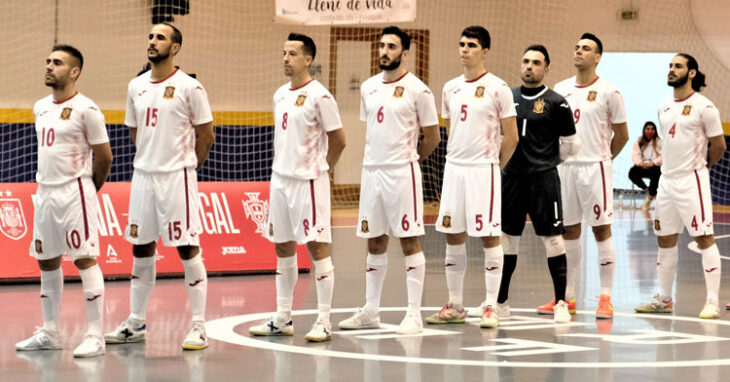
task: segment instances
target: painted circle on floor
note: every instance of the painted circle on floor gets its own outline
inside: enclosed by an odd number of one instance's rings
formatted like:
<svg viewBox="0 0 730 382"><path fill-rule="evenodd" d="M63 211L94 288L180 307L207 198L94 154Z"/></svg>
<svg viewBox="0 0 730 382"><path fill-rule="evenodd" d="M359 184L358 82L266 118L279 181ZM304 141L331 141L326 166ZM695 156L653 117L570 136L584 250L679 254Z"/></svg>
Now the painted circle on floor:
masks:
<svg viewBox="0 0 730 382"><path fill-rule="evenodd" d="M645 345L648 354L657 353L660 346L687 346L722 342L730 339L715 335L719 328L730 327L730 321L718 320L704 320L699 318L668 315L623 313L615 311L614 320L631 318L654 320L668 324L681 323L691 325L697 324L706 333L698 334L673 331L632 329L618 334L611 334L592 331L570 331L574 329L595 327L612 321L583 322L574 320L566 324L554 324L551 318L536 317L534 309L511 308L512 319L500 322L500 329L478 329L479 318L467 319L467 325L458 325L466 330L493 331L517 331L541 329L552 329L556 337L561 338L561 342L544 342L510 337L490 338L478 346L461 347L462 351L493 355L495 360L420 357L404 348L406 355L401 355L340 351L327 348L270 341L271 337L254 337L237 333L236 328L241 325L254 323L270 318L273 313L269 312L227 317L206 322L206 330L209 338L233 344L254 348L300 354L369 361L379 361L457 366L536 368L668 368L730 365L730 358L698 359L674 359L661 360L609 361L591 361L553 362L545 361L543 355L598 352L596 343L605 341L620 346L630 346L632 350ZM431 336L463 335L463 331L452 330L452 325L425 325L423 333L408 335L394 334L397 325L382 323L380 329L363 330L333 331L333 344L345 336L366 341L396 339L400 341ZM317 316L317 310L300 310L291 312L293 316ZM406 307L384 307L380 312L404 312ZM332 309L333 314L356 312L356 308ZM575 338L588 339L584 343L566 344ZM438 312L440 307L422 308L422 312ZM594 312L578 310L577 315L594 316ZM524 360L532 355L543 359L539 361ZM730 353L715 347L717 355ZM522 317L513 313L531 313ZM302 331L294 336L304 336Z"/></svg>

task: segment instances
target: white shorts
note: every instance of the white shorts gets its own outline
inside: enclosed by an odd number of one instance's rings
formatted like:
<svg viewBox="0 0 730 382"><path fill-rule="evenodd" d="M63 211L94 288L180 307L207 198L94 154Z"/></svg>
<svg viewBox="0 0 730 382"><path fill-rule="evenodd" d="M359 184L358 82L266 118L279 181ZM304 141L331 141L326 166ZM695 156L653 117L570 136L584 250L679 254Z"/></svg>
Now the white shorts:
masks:
<svg viewBox="0 0 730 382"><path fill-rule="evenodd" d="M660 179L657 194L656 213L654 225L654 230L657 236L665 236L681 233L685 226L690 236L694 237L708 235L713 235L713 224L712 205L709 174L708 169L704 168L688 174L669 178L663 175Z"/></svg>
<svg viewBox="0 0 730 382"><path fill-rule="evenodd" d="M361 185L359 207L359 222L357 230L357 236L367 238L375 238L392 232L395 237L411 237L424 235L423 212L423 196L421 171L418 163L411 163L406 165L393 167L363 168L361 179Z"/></svg>
<svg viewBox="0 0 730 382"><path fill-rule="evenodd" d="M323 171L317 179L305 180L283 176L272 173L270 185L268 228L263 235L274 243L282 243L295 241L300 244L314 241L324 243L331 243L331 208L329 174Z"/></svg>
<svg viewBox="0 0 730 382"><path fill-rule="evenodd" d="M463 166L446 162L445 166L439 214L435 230L446 233L460 233L465 232L471 237L501 236L501 173L498 165L494 164L483 166Z"/></svg>
<svg viewBox="0 0 730 382"><path fill-rule="evenodd" d="M30 245L30 255L39 260L49 260L64 254L70 255L73 260L83 257L99 257L98 219L99 213L99 206L95 187L92 180L88 177L83 177L59 186L50 186L39 184L35 203L33 239Z"/></svg>
<svg viewBox="0 0 730 382"><path fill-rule="evenodd" d="M601 162L591 163L561 164L558 168L561 186L564 226L579 224L584 220L591 226L612 224L613 204L612 163L610 159Z"/></svg>
<svg viewBox="0 0 730 382"><path fill-rule="evenodd" d="M131 184L128 222L125 232L125 239L134 245L142 245L154 242L161 236L165 247L199 246L199 236L203 231L199 214L199 203L196 171L192 169L183 169L171 172L160 173L146 172L135 168Z"/></svg>

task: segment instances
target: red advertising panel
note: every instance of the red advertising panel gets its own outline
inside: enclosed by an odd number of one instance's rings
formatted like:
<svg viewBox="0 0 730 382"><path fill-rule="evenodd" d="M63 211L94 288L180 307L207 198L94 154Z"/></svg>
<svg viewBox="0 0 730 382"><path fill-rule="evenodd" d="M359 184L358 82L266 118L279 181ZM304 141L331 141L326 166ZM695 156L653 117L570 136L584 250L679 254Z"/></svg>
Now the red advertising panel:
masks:
<svg viewBox="0 0 730 382"><path fill-rule="evenodd" d="M206 267L209 272L264 271L276 269L274 245L262 236L268 214L269 182L200 182L199 186L200 212L204 231L200 238ZM40 277L36 260L29 255L33 226L34 203L37 183L0 183L0 246L3 250L3 258L0 270L0 279L31 278ZM132 267L131 245L123 237L127 219L130 182L106 183L97 196L100 207L100 256L97 261L105 275L129 275ZM158 241L157 273L180 273L184 271L175 248L167 248ZM297 247L300 268L309 268L311 265L304 246ZM68 257L64 257L63 267L65 275L79 275Z"/></svg>

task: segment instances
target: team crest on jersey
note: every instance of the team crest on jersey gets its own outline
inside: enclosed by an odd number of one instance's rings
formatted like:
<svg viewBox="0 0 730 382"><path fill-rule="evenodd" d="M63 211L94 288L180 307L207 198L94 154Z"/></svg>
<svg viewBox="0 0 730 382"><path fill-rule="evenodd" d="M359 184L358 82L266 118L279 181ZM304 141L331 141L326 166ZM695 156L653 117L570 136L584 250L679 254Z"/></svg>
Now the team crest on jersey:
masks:
<svg viewBox="0 0 730 382"><path fill-rule="evenodd" d="M485 91L485 87L483 86L478 86L476 89L474 97L477 98L483 98L484 96Z"/></svg>
<svg viewBox="0 0 730 382"><path fill-rule="evenodd" d="M27 227L24 216L21 203L19 199L5 199L0 199L0 229L4 235L13 240L18 240L25 236L27 231Z"/></svg>
<svg viewBox="0 0 730 382"><path fill-rule="evenodd" d="M657 219L655 219L654 222L654 229L657 231L661 231L660 221Z"/></svg>
<svg viewBox="0 0 730 382"><path fill-rule="evenodd" d="M544 99L541 98L534 102L533 112L537 114L542 114L544 111L545 102Z"/></svg>
<svg viewBox="0 0 730 382"><path fill-rule="evenodd" d="M131 224L130 227L130 232L129 234L130 238L138 238L138 225L136 224Z"/></svg>
<svg viewBox="0 0 730 382"><path fill-rule="evenodd" d="M361 227L360 231L363 233L368 233L370 232L369 229L368 221L366 220L362 220L361 223Z"/></svg>
<svg viewBox="0 0 730 382"><path fill-rule="evenodd" d="M168 99L174 99L175 87L171 86L166 86L165 89L163 96L163 98Z"/></svg>
<svg viewBox="0 0 730 382"><path fill-rule="evenodd" d="M36 239L34 243L35 245L35 252L38 254L43 254L43 252L42 241L37 239Z"/></svg>
<svg viewBox="0 0 730 382"><path fill-rule="evenodd" d="M295 106L300 107L302 107L304 104L307 97L307 95L305 94L300 94L297 98L296 103L295 101Z"/></svg>
<svg viewBox="0 0 730 382"><path fill-rule="evenodd" d="M597 92L595 91L589 91L587 98L587 101L591 102L595 102L597 97Z"/></svg>
<svg viewBox="0 0 730 382"><path fill-rule="evenodd" d="M442 219L442 226L445 228L451 228L451 216L449 215L444 215Z"/></svg>
<svg viewBox="0 0 730 382"><path fill-rule="evenodd" d="M692 107L692 106L688 104L683 107L682 115L685 116L691 115L690 114Z"/></svg>
<svg viewBox="0 0 730 382"><path fill-rule="evenodd" d="M64 107L66 108L63 108L61 113L60 115L60 119L63 120L69 120L72 112L72 108L68 107Z"/></svg>
<svg viewBox="0 0 730 382"><path fill-rule="evenodd" d="M248 200L242 200L243 206L245 211L246 217L252 220L257 225L256 233L261 233L265 231L266 221L268 217L269 205L268 201L259 199L260 192L246 192L245 194L248 198ZM274 227L270 224L270 232Z"/></svg>
<svg viewBox="0 0 730 382"><path fill-rule="evenodd" d="M404 93L404 87L400 86L396 86L394 90L393 97L396 98L402 98Z"/></svg>

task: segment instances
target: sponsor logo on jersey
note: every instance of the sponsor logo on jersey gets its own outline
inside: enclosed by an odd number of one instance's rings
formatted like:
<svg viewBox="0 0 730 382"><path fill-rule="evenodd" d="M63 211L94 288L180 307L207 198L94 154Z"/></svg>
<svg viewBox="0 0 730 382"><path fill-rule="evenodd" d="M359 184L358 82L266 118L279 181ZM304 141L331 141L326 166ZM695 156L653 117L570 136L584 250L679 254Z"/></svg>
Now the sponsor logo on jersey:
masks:
<svg viewBox="0 0 730 382"><path fill-rule="evenodd" d="M307 97L307 95L305 94L300 94L297 98L296 103L295 101L295 106L300 107L302 107L304 104Z"/></svg>
<svg viewBox="0 0 730 382"><path fill-rule="evenodd" d="M243 206L245 211L246 217L254 222L257 227L255 233L262 233L266 225L266 221L268 217L269 209L269 201L259 199L260 195L260 192L246 192L245 194L248 198L248 200L242 200ZM270 224L270 232L273 231L273 226ZM273 237L273 233L269 234Z"/></svg>
<svg viewBox="0 0 730 382"><path fill-rule="evenodd" d="M685 116L691 115L690 114L692 107L693 106L688 104L683 107L682 115Z"/></svg>
<svg viewBox="0 0 730 382"><path fill-rule="evenodd" d="M533 113L539 114L543 114L544 110L545 103L544 99L540 98L541 99L536 100L534 104L533 111Z"/></svg>
<svg viewBox="0 0 730 382"><path fill-rule="evenodd" d="M61 113L60 115L60 119L63 120L69 120L72 110L72 108L68 107L64 107L66 108L63 108Z"/></svg>
<svg viewBox="0 0 730 382"><path fill-rule="evenodd" d="M12 198L4 198L0 200L0 231L9 238L15 240L19 240L24 237L27 231L27 225L24 216L20 199ZM8 196L10 193L8 190Z"/></svg>
<svg viewBox="0 0 730 382"><path fill-rule="evenodd" d="M654 222L654 229L657 231L661 231L660 222L658 219L655 219Z"/></svg>
<svg viewBox="0 0 730 382"><path fill-rule="evenodd" d="M362 233L367 233L371 232L369 230L368 221L366 220L362 220L360 229Z"/></svg>
<svg viewBox="0 0 730 382"><path fill-rule="evenodd" d="M483 98L484 96L485 91L485 87L483 86L478 86L476 89L474 96L476 98Z"/></svg>
<svg viewBox="0 0 730 382"><path fill-rule="evenodd" d="M163 96L164 99L172 99L174 98L175 88L176 87L170 86L166 86L165 89Z"/></svg>
<svg viewBox="0 0 730 382"><path fill-rule="evenodd" d="M130 232L129 234L130 238L138 238L138 225L136 224L131 224L130 227Z"/></svg>
<svg viewBox="0 0 730 382"><path fill-rule="evenodd" d="M404 87L400 86L396 86L394 90L393 97L396 98L402 98L403 96L404 91Z"/></svg>
<svg viewBox="0 0 730 382"><path fill-rule="evenodd" d="M37 239L35 241L35 252L38 254L42 254L43 252L42 241Z"/></svg>
<svg viewBox="0 0 730 382"><path fill-rule="evenodd" d="M451 228L451 216L449 215L444 215L442 219L442 226L445 228Z"/></svg>
<svg viewBox="0 0 730 382"><path fill-rule="evenodd" d="M590 90L587 97L587 101L591 102L595 102L597 97L597 92L592 90L591 92Z"/></svg>

